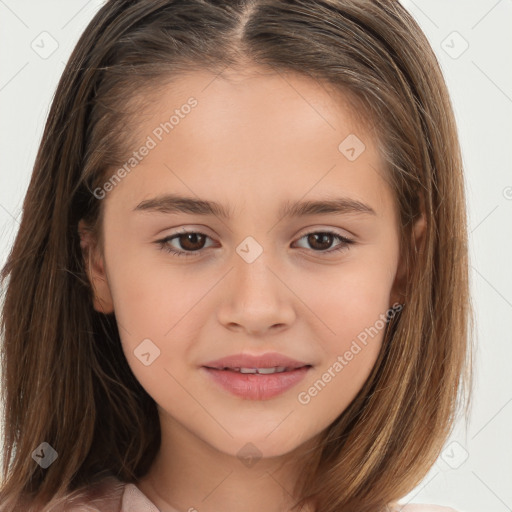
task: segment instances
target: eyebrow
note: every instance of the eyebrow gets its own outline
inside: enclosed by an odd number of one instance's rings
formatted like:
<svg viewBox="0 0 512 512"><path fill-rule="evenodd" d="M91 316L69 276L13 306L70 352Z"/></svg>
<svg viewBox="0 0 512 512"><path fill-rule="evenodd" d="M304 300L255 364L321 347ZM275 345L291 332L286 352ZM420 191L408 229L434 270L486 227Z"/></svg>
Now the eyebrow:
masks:
<svg viewBox="0 0 512 512"><path fill-rule="evenodd" d="M211 215L228 219L232 216L229 210L217 202L172 194L166 194L149 199L143 200L132 211L155 212L170 214L175 213L180 213L200 215ZM360 201L346 197L330 199L291 202L291 201L284 202L279 211L279 218L290 218L311 215L344 214L377 215L372 207Z"/></svg>

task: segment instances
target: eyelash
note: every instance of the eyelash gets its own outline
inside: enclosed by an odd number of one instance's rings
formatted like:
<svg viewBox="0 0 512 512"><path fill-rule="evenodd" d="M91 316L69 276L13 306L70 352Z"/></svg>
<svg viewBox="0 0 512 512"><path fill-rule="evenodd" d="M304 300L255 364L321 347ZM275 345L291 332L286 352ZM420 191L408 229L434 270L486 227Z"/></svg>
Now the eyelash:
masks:
<svg viewBox="0 0 512 512"><path fill-rule="evenodd" d="M159 246L160 250L167 252L174 256L179 256L192 257L198 255L203 249L195 251L178 251L172 248L168 243L172 240L188 234L195 234L210 238L209 236L201 232L195 231L181 231L181 232L170 236L156 242ZM313 252L324 254L329 254L336 253L343 250L348 249L348 246L355 243L355 241L342 236L335 232L327 230L323 231L315 231L307 233L300 237L298 241L312 234L323 234L330 235L342 242L334 249L323 251L318 250L318 251L313 250Z"/></svg>

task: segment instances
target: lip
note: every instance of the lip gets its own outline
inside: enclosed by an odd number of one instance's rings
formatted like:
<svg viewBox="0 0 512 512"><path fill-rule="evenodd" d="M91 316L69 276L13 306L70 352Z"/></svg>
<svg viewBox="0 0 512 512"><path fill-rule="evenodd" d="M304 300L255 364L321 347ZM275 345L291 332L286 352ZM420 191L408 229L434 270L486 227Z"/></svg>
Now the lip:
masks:
<svg viewBox="0 0 512 512"><path fill-rule="evenodd" d="M275 352L271 352L259 355L243 354L236 354L206 363L202 366L215 369L232 368L260 368L283 367L294 369L308 366L309 363L296 360Z"/></svg>
<svg viewBox="0 0 512 512"><path fill-rule="evenodd" d="M288 357L274 352L255 356L247 354L238 354L206 363L201 368L213 381L232 394L241 398L251 400L267 400L282 394L296 385L303 379L312 367L310 364L292 359ZM271 374L243 374L229 369L238 368L271 368L273 367L285 367L287 371Z"/></svg>
<svg viewBox="0 0 512 512"><path fill-rule="evenodd" d="M311 368L311 365L293 370L279 373L263 375L255 374L243 374L229 370L222 370L203 367L200 369L207 373L210 378L224 389L236 396L249 400L267 400L282 394L296 385L304 378Z"/></svg>

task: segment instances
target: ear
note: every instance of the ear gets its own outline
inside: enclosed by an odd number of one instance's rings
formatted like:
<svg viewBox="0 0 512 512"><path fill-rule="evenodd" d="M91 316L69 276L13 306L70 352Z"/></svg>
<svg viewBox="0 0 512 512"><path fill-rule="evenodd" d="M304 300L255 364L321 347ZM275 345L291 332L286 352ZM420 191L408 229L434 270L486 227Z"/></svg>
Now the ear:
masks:
<svg viewBox="0 0 512 512"><path fill-rule="evenodd" d="M87 275L93 292L93 306L96 311L106 314L114 312L113 302L105 270L105 266L103 257L100 253L97 243L97 241L83 219L78 222L78 232L80 236L80 245Z"/></svg>
<svg viewBox="0 0 512 512"><path fill-rule="evenodd" d="M403 304L406 302L405 292L407 279L409 278L409 274L405 264L403 254L401 254L399 260L397 271L390 296L391 305L396 303ZM425 214L422 212L421 216L416 220L413 229L413 236L411 242L411 248L416 252L419 250L420 254L423 245L423 241L426 230L426 221Z"/></svg>

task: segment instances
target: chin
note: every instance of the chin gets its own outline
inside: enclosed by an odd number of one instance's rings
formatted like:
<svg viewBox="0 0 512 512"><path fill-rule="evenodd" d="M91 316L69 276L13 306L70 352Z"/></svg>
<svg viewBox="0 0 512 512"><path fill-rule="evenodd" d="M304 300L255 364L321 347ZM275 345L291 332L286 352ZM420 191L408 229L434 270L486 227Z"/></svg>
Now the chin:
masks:
<svg viewBox="0 0 512 512"><path fill-rule="evenodd" d="M238 458L244 463L245 457L250 462L246 465L250 466L252 459L258 459L284 456L295 450L304 443L304 439L296 439L288 432L283 432L279 433L275 430L269 435L272 429L268 431L261 429L248 432L240 432L238 435L231 431L233 438L226 441L225 437L220 446L216 446L219 450L225 453Z"/></svg>

